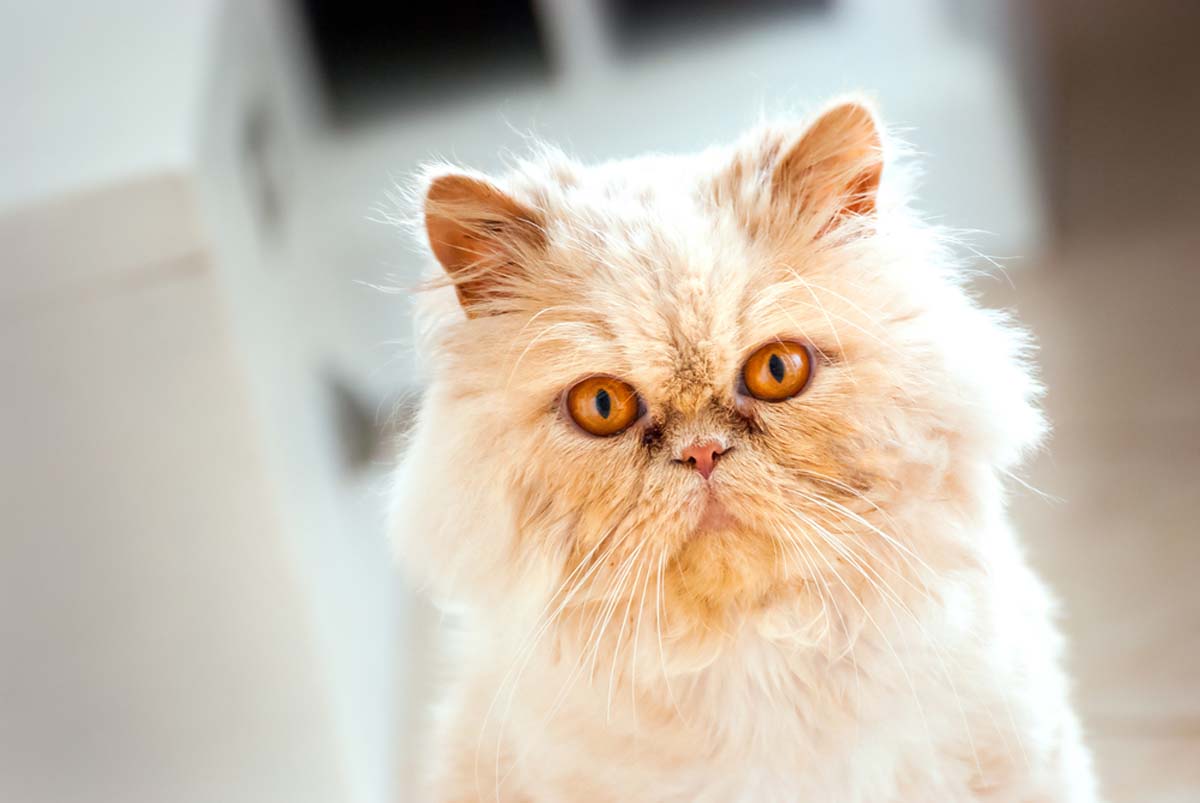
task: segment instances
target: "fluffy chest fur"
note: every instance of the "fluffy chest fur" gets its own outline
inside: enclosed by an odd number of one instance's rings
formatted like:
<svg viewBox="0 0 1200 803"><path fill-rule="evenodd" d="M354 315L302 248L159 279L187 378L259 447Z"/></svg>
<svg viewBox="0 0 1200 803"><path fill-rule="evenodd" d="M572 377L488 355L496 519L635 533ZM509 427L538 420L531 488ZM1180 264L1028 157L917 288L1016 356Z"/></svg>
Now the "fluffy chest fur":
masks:
<svg viewBox="0 0 1200 803"><path fill-rule="evenodd" d="M998 549L988 578L966 573L910 608L865 597L858 615L824 612L841 623L812 620L812 608L764 611L737 623L686 667L668 657L673 646L660 647L657 617L636 613L624 635L597 643L595 652L554 645L529 645L489 616L464 618L454 653L470 715L446 711L444 738L463 750L437 759L455 781L449 799L615 801L879 801L1038 800L1042 790L1079 785L1065 800L1089 800L1092 789L1086 755L1072 745L1077 726L1064 703L1064 681L1055 664L1058 642L1047 622L1049 599L1013 549ZM1009 535L1002 527L991 535L1002 543Z"/></svg>

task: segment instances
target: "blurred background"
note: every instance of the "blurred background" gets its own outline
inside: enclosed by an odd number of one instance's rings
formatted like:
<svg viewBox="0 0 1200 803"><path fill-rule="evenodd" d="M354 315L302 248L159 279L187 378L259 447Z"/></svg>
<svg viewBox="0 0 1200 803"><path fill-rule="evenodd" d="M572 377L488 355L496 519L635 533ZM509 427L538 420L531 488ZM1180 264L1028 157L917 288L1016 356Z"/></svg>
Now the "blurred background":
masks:
<svg viewBox="0 0 1200 803"><path fill-rule="evenodd" d="M0 802L409 801L422 754L420 718L435 689L428 669L437 620L394 570L384 526L391 437L403 428L420 391L408 352L410 300L379 288L409 287L421 262L405 235L387 222L388 194L424 160L439 157L496 170L535 133L588 160L722 143L763 115L801 112L840 90L866 89L924 161L918 204L939 222L972 233L985 275L975 288L990 303L1017 308L1039 337L1055 438L1013 497L1033 560L1062 596L1080 705L1111 801L1200 800L1200 539L1200 315L1200 50L1195 46L1200 4L1189 2L922 0L473 0L441 4L353 4L319 0L0 0L0 594Z"/></svg>

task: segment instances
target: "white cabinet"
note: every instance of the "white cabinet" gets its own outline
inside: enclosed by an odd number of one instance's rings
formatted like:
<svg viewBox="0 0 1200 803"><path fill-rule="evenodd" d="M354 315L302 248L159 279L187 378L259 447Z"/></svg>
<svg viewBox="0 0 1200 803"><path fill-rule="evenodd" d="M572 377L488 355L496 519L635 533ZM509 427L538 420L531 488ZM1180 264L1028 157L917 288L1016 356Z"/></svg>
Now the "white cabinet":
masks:
<svg viewBox="0 0 1200 803"><path fill-rule="evenodd" d="M286 166L261 163L297 151L300 130L270 5L190 2L12 4L0 13L0 69L4 74L0 201L0 742L0 800L29 803L185 801L380 801L391 798L395 605L391 563L379 517L364 513L366 494L345 476L314 326L294 306L291 238L282 196L273 221L264 218L262 184Z"/></svg>

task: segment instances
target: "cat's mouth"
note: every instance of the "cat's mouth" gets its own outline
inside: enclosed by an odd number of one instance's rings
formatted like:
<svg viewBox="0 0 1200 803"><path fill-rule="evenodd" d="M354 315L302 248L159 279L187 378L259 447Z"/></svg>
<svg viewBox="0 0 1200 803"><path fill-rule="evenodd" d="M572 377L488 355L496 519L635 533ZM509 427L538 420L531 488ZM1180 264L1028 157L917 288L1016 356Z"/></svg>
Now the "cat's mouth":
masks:
<svg viewBox="0 0 1200 803"><path fill-rule="evenodd" d="M703 533L730 529L738 525L738 520L730 511L713 489L709 486L697 504L703 506L696 525L695 534L698 535Z"/></svg>

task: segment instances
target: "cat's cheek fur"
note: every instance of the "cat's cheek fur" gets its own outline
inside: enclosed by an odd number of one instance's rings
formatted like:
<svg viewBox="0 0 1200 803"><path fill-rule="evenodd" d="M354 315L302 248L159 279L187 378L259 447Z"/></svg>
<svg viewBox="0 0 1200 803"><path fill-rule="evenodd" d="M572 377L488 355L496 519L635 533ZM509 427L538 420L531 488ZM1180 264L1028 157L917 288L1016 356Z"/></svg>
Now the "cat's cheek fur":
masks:
<svg viewBox="0 0 1200 803"><path fill-rule="evenodd" d="M1095 783L1068 696L1050 597L1027 566L1005 517L1003 478L1044 434L1025 336L1006 318L980 309L962 289L959 267L939 236L906 211L891 162L875 195L885 147L865 106L838 105L807 130L767 125L734 148L687 157L653 157L587 168L551 152L519 165L500 183L440 167L429 174L425 220L450 286L423 295L417 312L428 389L397 477L393 527L405 564L451 616L431 768L438 800L557 801L752 801L1096 803ZM588 373L611 373L641 393L648 418L613 438L592 439L563 419L557 395ZM807 391L773 405L737 397L738 373L747 353L776 336L808 342L824 356ZM714 436L727 448L709 481L677 459L683 446ZM708 494L720 497L726 513L702 529Z"/></svg>
<svg viewBox="0 0 1200 803"><path fill-rule="evenodd" d="M472 411L443 398L436 386L431 389L405 448L405 458L398 470L395 486L400 490L393 498L393 539L415 584L431 591L437 599L453 600L479 607L501 606L518 619L524 607L521 600L538 596L531 589L549 585L558 571L551 553L522 547L517 515L509 499L509 490L517 484L522 469L506 445L461 423ZM523 586L514 582L516 572L525 571Z"/></svg>

